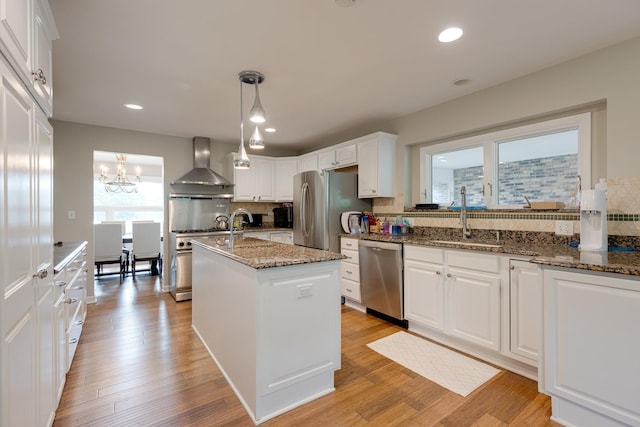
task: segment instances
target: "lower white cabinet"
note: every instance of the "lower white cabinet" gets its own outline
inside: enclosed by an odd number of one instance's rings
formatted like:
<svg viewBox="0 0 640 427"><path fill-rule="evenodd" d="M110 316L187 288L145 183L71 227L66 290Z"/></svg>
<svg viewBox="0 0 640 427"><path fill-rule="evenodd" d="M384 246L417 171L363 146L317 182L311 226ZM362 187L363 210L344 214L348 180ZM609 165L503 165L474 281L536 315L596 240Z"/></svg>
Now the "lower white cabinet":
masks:
<svg viewBox="0 0 640 427"><path fill-rule="evenodd" d="M293 244L293 231L252 231L250 232L244 232L243 236L246 237L272 241L275 242L289 244Z"/></svg>
<svg viewBox="0 0 640 427"><path fill-rule="evenodd" d="M564 425L589 426L640 426L640 335L637 328L640 323L640 278L636 277L590 272L582 273L567 270L544 267L543 356L542 364L541 387L544 392L552 396L552 419Z"/></svg>
<svg viewBox="0 0 640 427"><path fill-rule="evenodd" d="M511 259L509 263L509 347L510 355L533 366L537 366L538 358L540 334L542 323L542 275L540 266L527 261Z"/></svg>
<svg viewBox="0 0 640 427"><path fill-rule="evenodd" d="M359 265L358 243L358 239L348 238L343 237L341 240L341 253L348 257L342 261L341 280L342 296L349 299L361 303L361 297Z"/></svg>
<svg viewBox="0 0 640 427"><path fill-rule="evenodd" d="M405 315L410 322L414 321L421 325L438 330L455 337L492 350L500 351L501 309L500 303L501 277L501 257L469 251L446 250L405 245Z"/></svg>

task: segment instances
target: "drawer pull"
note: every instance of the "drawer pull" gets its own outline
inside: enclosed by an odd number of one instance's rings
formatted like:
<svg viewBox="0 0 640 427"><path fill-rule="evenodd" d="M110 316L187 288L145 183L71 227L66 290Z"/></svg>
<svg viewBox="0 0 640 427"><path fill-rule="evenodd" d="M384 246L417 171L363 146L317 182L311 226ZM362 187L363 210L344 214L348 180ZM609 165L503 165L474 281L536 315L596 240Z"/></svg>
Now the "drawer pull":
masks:
<svg viewBox="0 0 640 427"><path fill-rule="evenodd" d="M346 291L349 292L353 292L351 289L347 288L346 287Z"/></svg>
<svg viewBox="0 0 640 427"><path fill-rule="evenodd" d="M37 82L39 81L42 85L46 85L47 81L43 70L42 69L38 69L34 71L32 71L32 76L33 80Z"/></svg>
<svg viewBox="0 0 640 427"><path fill-rule="evenodd" d="M84 320L81 319L81 320L76 321L76 324L79 325L83 325L84 321Z"/></svg>
<svg viewBox="0 0 640 427"><path fill-rule="evenodd" d="M451 273L447 273L446 277L447 276L449 278L453 277L452 276L452 274Z"/></svg>
<svg viewBox="0 0 640 427"><path fill-rule="evenodd" d="M441 272L440 271L436 271L435 274L437 275L441 275Z"/></svg>
<svg viewBox="0 0 640 427"><path fill-rule="evenodd" d="M353 274L352 271L346 270L344 271L348 274Z"/></svg>
<svg viewBox="0 0 640 427"><path fill-rule="evenodd" d="M47 277L48 276L48 272L47 269L42 269L32 276L35 278L43 279Z"/></svg>
<svg viewBox="0 0 640 427"><path fill-rule="evenodd" d="M63 287L67 285L67 282L63 281L58 281L54 283L54 285L59 287Z"/></svg>
<svg viewBox="0 0 640 427"><path fill-rule="evenodd" d="M78 342L78 338L74 337L75 338L71 338L69 341L69 344L76 344Z"/></svg>
<svg viewBox="0 0 640 427"><path fill-rule="evenodd" d="M69 304L73 304L78 302L78 298L70 298L66 300L65 303Z"/></svg>
<svg viewBox="0 0 640 427"><path fill-rule="evenodd" d="M73 267L68 269L70 270L68 271L72 272L76 272L78 270L77 267Z"/></svg>

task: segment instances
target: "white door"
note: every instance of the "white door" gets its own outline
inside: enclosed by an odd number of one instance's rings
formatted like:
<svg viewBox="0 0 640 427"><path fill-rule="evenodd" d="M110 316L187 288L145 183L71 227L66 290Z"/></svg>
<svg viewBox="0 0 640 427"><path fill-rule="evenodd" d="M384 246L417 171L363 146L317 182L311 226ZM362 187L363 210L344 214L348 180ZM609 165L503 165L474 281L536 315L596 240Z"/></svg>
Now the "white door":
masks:
<svg viewBox="0 0 640 427"><path fill-rule="evenodd" d="M1 424L5 426L26 426L37 425L36 360L36 313L34 309L35 287L40 283L34 277L36 266L32 255L34 234L32 226L33 216L34 194L32 190L32 168L34 103L0 56L0 195L2 202L0 213L0 271L2 298L0 303L2 344L0 357L1 365L0 375L1 381L2 417ZM12 5L24 2L12 1Z"/></svg>
<svg viewBox="0 0 640 427"><path fill-rule="evenodd" d="M275 161L272 159L266 159L258 159L252 160L252 164L251 167L256 169L255 181L254 185L257 190L257 197L255 201L275 201Z"/></svg>
<svg viewBox="0 0 640 427"><path fill-rule="evenodd" d="M297 161L294 157L290 159L276 159L275 180L276 201L281 202L289 202L293 201L293 178L297 171Z"/></svg>
<svg viewBox="0 0 640 427"><path fill-rule="evenodd" d="M539 266L525 261L510 260L510 281L509 288L510 310L510 352L526 358L534 362L538 359L539 340L542 321L542 275Z"/></svg>
<svg viewBox="0 0 640 427"><path fill-rule="evenodd" d="M456 268L449 268L447 272L446 291L447 333L485 347L500 351L500 278L492 275L478 273Z"/></svg>
<svg viewBox="0 0 640 427"><path fill-rule="evenodd" d="M442 265L433 264L411 260L406 260L404 264L404 303L405 317L410 321L415 321L425 326L444 331L444 277Z"/></svg>
<svg viewBox="0 0 640 427"><path fill-rule="evenodd" d="M358 143L357 155L358 159L358 197L371 197L377 195L378 183L378 142L376 138L371 140Z"/></svg>

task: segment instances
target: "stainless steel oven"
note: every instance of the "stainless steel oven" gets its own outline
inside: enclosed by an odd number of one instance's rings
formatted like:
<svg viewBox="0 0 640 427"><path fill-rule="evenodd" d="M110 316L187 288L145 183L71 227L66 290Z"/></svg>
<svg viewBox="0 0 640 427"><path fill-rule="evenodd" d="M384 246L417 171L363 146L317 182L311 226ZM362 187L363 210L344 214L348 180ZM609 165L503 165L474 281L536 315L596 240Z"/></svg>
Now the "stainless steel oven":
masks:
<svg viewBox="0 0 640 427"><path fill-rule="evenodd" d="M170 292L176 301L183 301L192 299L192 245L191 240L195 238L206 238L219 237L224 240L230 233L228 230L213 230L183 230L171 233L170 247L171 249L171 279Z"/></svg>

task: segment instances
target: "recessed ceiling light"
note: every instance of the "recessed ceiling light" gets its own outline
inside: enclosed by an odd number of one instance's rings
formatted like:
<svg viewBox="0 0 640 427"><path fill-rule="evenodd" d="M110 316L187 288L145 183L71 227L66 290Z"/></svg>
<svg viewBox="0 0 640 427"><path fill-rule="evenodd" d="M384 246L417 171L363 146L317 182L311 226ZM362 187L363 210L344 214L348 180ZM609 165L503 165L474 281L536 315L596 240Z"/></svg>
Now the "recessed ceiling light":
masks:
<svg viewBox="0 0 640 427"><path fill-rule="evenodd" d="M466 78L461 78L456 80L451 84L458 86L466 85L467 84L471 82L471 80Z"/></svg>
<svg viewBox="0 0 640 427"><path fill-rule="evenodd" d="M446 43L454 41L458 39L462 36L463 32L463 30L459 28L455 27L451 27L446 29L439 34L438 39L441 42Z"/></svg>
<svg viewBox="0 0 640 427"><path fill-rule="evenodd" d="M135 110L139 110L143 109L143 107L139 105L135 104L124 104L126 108L132 109Z"/></svg>
<svg viewBox="0 0 640 427"><path fill-rule="evenodd" d="M276 129L271 127L263 129L266 131L264 132L268 132L271 133L276 132Z"/></svg>

